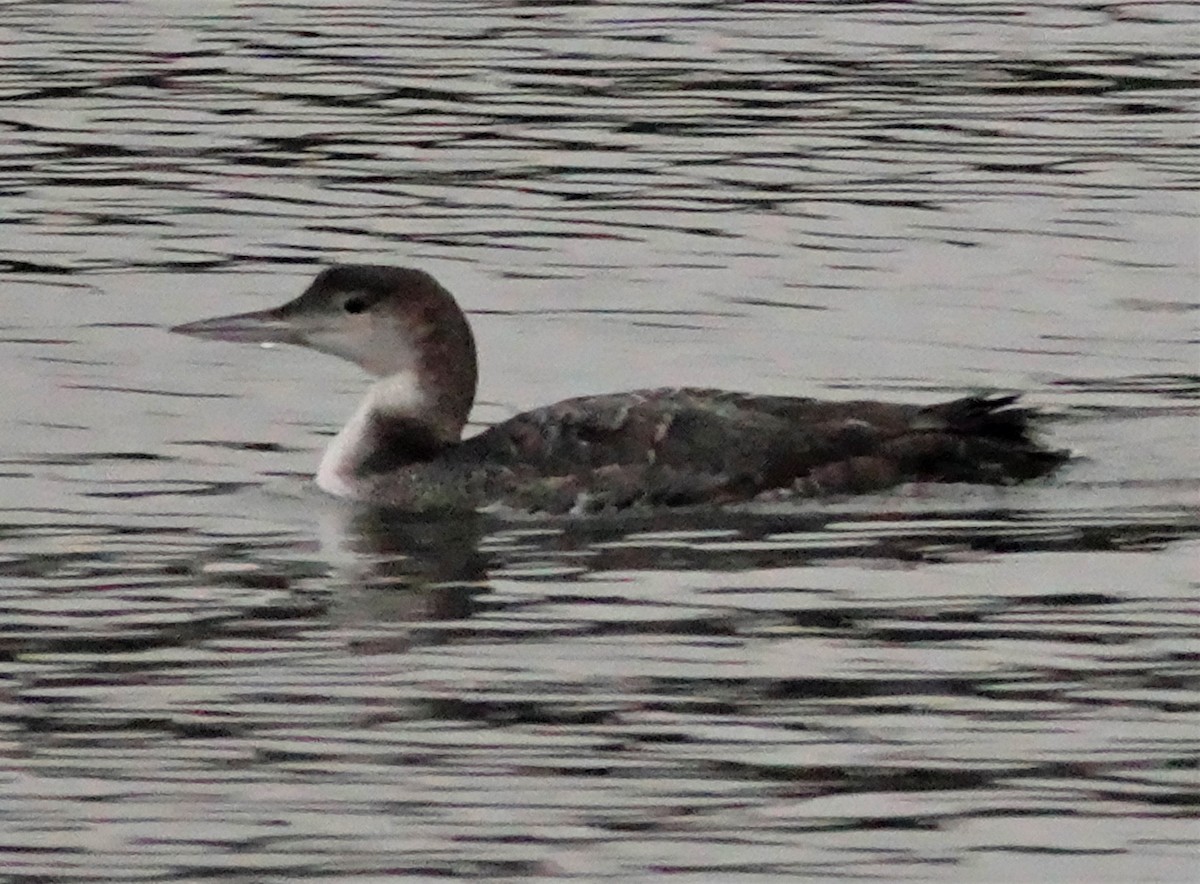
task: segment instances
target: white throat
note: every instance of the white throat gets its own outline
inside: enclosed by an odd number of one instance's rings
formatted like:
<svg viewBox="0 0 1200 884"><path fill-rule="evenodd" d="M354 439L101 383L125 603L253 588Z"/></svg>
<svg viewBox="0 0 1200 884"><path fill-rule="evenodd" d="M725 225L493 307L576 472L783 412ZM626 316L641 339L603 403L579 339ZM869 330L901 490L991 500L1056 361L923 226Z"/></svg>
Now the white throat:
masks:
<svg viewBox="0 0 1200 884"><path fill-rule="evenodd" d="M357 498L363 483L362 466L382 442L374 431L373 414L383 414L394 416L421 416L427 408L427 400L415 371L407 370L383 378L372 385L352 416L326 449L316 475L316 483L326 492L339 497Z"/></svg>

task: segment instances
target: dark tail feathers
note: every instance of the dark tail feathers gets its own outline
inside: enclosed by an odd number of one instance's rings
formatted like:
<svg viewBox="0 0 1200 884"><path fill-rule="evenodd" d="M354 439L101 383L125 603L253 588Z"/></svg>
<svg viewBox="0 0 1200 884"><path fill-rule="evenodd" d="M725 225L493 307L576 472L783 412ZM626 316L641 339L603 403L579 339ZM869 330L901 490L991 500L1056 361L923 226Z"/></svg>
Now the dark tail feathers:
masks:
<svg viewBox="0 0 1200 884"><path fill-rule="evenodd" d="M1000 394L965 397L921 409L913 424L914 429L947 433L960 438L971 451L970 460L976 460L983 473L990 466L1011 481L1038 477L1050 472L1068 460L1069 451L1046 448L1033 437L1033 423L1039 416L1037 409L1017 406L1019 394Z"/></svg>

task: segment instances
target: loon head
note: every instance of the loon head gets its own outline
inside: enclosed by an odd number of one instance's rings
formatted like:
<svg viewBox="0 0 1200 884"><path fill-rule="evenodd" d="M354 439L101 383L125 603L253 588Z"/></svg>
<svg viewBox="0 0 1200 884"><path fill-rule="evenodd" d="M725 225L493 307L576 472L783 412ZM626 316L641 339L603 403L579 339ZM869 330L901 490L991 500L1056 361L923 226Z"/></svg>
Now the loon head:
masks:
<svg viewBox="0 0 1200 884"><path fill-rule="evenodd" d="M422 423L437 439L447 442L459 440L473 403L477 381L475 345L467 320L451 294L430 275L417 269L369 265L336 265L323 270L299 297L276 308L209 319L176 326L171 331L196 337L236 342L296 344L347 359L378 379L373 405L377 412Z"/></svg>

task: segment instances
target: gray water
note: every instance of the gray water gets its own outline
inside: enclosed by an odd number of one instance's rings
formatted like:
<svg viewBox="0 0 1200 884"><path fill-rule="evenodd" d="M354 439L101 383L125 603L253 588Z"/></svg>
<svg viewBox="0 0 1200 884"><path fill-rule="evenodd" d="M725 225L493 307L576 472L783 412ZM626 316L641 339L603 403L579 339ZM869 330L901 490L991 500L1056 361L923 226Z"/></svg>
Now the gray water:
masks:
<svg viewBox="0 0 1200 884"><path fill-rule="evenodd" d="M1187 3L519 3L12 3L0 8L0 330L6 419L0 425L0 879L20 884L98 881L370 882L396 879L1114 881L1194 881L1200 835L1200 606L1196 594L1200 269L1196 144L1200 14ZM1052 480L1014 489L915 486L860 499L615 519L406 519L359 511L323 497L304 481L364 385L353 367L310 353L207 343L166 335L166 324L283 302L332 260L411 264L433 271L460 298L478 332L483 370L476 426L570 395L680 383L795 394L932 401L975 389L1018 389L1051 414L1045 435L1081 456Z"/></svg>

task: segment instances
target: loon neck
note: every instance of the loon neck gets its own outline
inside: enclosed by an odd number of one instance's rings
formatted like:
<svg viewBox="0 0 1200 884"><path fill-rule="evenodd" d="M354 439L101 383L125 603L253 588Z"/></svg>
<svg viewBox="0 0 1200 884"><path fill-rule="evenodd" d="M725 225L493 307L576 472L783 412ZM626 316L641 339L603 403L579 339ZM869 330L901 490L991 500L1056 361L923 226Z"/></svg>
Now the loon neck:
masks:
<svg viewBox="0 0 1200 884"><path fill-rule="evenodd" d="M354 415L329 446L317 475L320 486L337 495L353 496L367 476L435 456L437 452L458 442L472 407L477 383L475 343L468 321L451 294L430 275L420 270L371 265L336 265L321 272L300 296L276 308L207 319L175 327L174 331L204 338L241 342L298 344L351 361L376 379Z"/></svg>
<svg viewBox="0 0 1200 884"><path fill-rule="evenodd" d="M366 399L384 416L425 423L434 437L447 443L458 441L473 406L477 383L477 362L473 335L466 317L450 293L428 275L418 270L390 271L387 282L405 293L403 297L392 297L370 322L370 338L379 342L382 358L374 364L364 358L358 363L378 379L370 389ZM400 282L391 279L392 275L400 275Z"/></svg>
<svg viewBox="0 0 1200 884"><path fill-rule="evenodd" d="M317 484L329 493L355 498L368 479L382 473L431 458L459 440L473 404L477 381L476 355L471 327L452 296L430 276L419 271L351 266L338 272L323 273L302 298L328 298L324 286L335 292L373 291L370 283L378 282L383 295L376 308L363 316L361 326L352 318L347 324L357 331L332 342L327 350L350 359L377 378L345 426L328 446L317 472Z"/></svg>
<svg viewBox="0 0 1200 884"><path fill-rule="evenodd" d="M413 371L403 371L383 378L372 385L352 416L326 449L316 475L317 485L327 492L340 497L356 497L361 486L372 476L413 463L429 460L441 450L457 441L461 432L461 423L439 412L436 396L426 391L419 374Z"/></svg>

